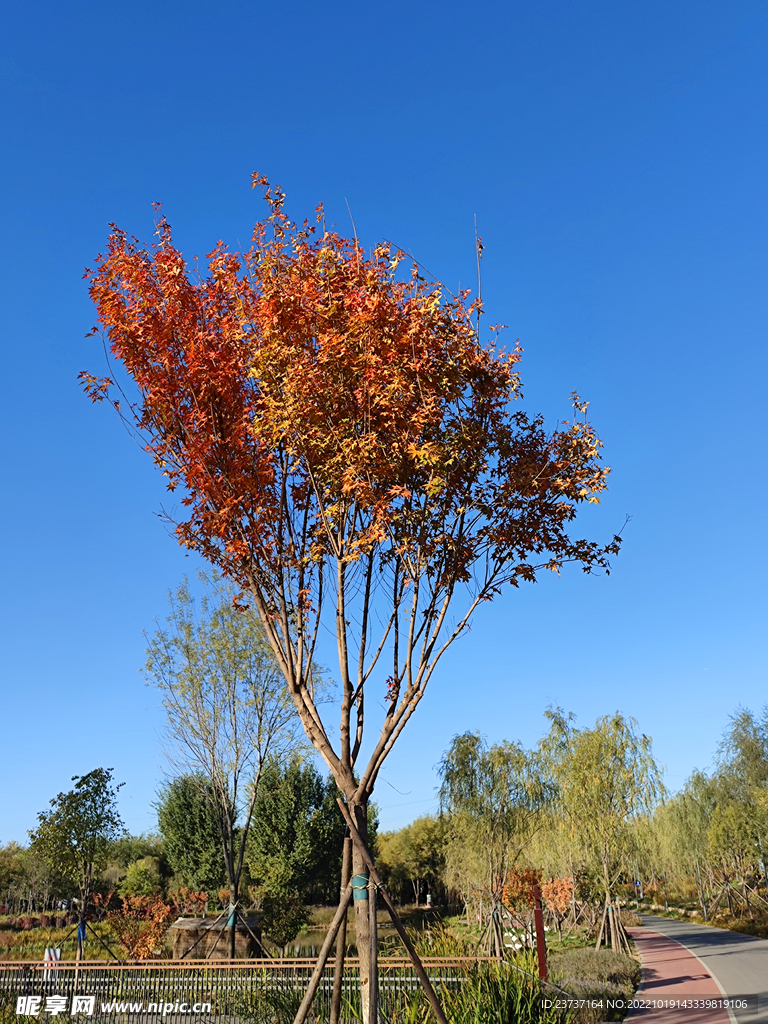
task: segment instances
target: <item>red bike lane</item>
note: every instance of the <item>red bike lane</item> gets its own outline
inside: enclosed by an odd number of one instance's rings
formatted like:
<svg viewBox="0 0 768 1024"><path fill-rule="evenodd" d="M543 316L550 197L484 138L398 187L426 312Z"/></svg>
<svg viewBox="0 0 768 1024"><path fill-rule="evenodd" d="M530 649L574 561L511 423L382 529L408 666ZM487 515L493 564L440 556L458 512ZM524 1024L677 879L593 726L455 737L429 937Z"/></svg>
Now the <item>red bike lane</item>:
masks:
<svg viewBox="0 0 768 1024"><path fill-rule="evenodd" d="M727 1009L718 1007L700 1007L654 1006L653 1002L717 1000L724 998L722 989L700 960L684 946L667 936L643 927L627 929L642 957L643 974L635 998L652 1005L631 1010L626 1019L631 1024L733 1024L735 1019Z"/></svg>

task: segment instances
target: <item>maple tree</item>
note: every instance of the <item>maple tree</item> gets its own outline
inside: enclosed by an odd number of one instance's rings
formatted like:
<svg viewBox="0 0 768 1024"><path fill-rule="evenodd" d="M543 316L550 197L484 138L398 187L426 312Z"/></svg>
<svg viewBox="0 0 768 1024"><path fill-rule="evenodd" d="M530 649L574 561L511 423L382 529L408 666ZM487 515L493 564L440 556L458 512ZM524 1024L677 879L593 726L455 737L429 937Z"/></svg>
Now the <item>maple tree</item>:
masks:
<svg viewBox="0 0 768 1024"><path fill-rule="evenodd" d="M564 916L573 903L575 888L573 879L568 877L552 878L543 880L541 884L541 892L548 908L553 915L560 939L562 940L562 921Z"/></svg>
<svg viewBox="0 0 768 1024"><path fill-rule="evenodd" d="M186 886L181 886L177 889L169 893L169 900L173 906L181 915L192 914L202 914L207 910L209 898L208 893L204 891L197 891Z"/></svg>
<svg viewBox="0 0 768 1024"><path fill-rule="evenodd" d="M551 912L563 915L571 905L574 893L574 882L570 877L543 879L541 885L542 894Z"/></svg>
<svg viewBox="0 0 768 1024"><path fill-rule="evenodd" d="M160 896L134 895L121 898L119 908L109 909L112 893L93 901L104 906L106 919L128 958L133 960L146 959L159 951L164 937L170 925L170 919L174 908L163 900Z"/></svg>
<svg viewBox="0 0 768 1024"><path fill-rule="evenodd" d="M326 761L365 843L366 807L382 765L422 698L441 655L466 628L480 603L568 562L606 570L619 539L602 545L568 534L580 503L598 501L609 471L600 462L600 441L586 418L586 404L574 397L575 419L552 430L511 404L520 397L519 348L503 351L494 328L486 344L479 338L481 304L424 278L416 267L402 274L403 253L384 243L367 253L359 242L313 226L293 224L283 210L285 194L256 175L253 184L264 187L271 214L255 228L250 250L233 254L220 242L209 255L207 274L188 268L162 216L150 250L114 226L105 252L86 275L101 327L138 391L134 398L116 392L112 379L81 375L93 400L109 398L135 428L172 488L183 487L186 517L175 526L180 543L199 552L246 591L261 620L308 738ZM336 639L341 692L337 741L315 698L315 654L325 624ZM363 900L355 902L364 1004L368 999L368 913ZM383 697L385 706L364 763L360 762L367 708ZM355 844L352 871L367 875L366 860Z"/></svg>

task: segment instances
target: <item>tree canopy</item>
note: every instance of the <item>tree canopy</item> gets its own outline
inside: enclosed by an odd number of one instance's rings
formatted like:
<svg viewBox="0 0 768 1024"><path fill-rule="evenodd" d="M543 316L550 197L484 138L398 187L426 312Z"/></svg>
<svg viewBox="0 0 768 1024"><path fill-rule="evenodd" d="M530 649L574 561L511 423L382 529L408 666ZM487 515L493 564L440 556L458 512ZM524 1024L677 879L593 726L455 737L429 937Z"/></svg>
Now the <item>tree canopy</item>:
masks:
<svg viewBox="0 0 768 1024"><path fill-rule="evenodd" d="M77 884L80 896L79 912L81 923L84 919L96 874L105 865L112 843L124 830L117 808L117 794L121 784L116 786L112 784L113 769L98 768L85 775L73 777L74 788L67 792L61 792L50 801L51 810L39 813L37 828L29 832L32 848L59 871Z"/></svg>
<svg viewBox="0 0 768 1024"><path fill-rule="evenodd" d="M312 764L295 758L285 765L272 760L267 767L255 806L247 853L247 865L263 914L262 925L267 936L281 947L292 939L306 920L305 905L312 902L332 901L338 897L341 865L341 846L346 828L336 805L337 789L332 779L324 780Z"/></svg>
<svg viewBox="0 0 768 1024"><path fill-rule="evenodd" d="M633 850L636 823L639 817L652 811L665 793L661 768L653 758L651 738L637 732L637 722L618 713L598 719L593 728L577 729L572 724L572 718L557 709L546 712L552 729L541 745L557 790L557 798L562 824L580 850L599 870L604 893L608 896Z"/></svg>
<svg viewBox="0 0 768 1024"><path fill-rule="evenodd" d="M554 790L547 777L541 756L511 741L490 745L477 733L468 732L454 738L440 765L441 789L441 806L447 817L445 825L447 878L450 884L462 893L465 902L473 901L484 905L497 923L494 911L500 905L507 876L541 824L541 814L554 795ZM502 939L495 927L491 936L498 954L502 951Z"/></svg>
<svg viewBox="0 0 768 1024"><path fill-rule="evenodd" d="M381 764L417 705L446 643L464 629L473 611L506 583L514 585L570 561L605 570L618 541L602 546L567 534L579 503L598 501L609 471L600 464L600 443L577 400L575 421L548 433L541 419L509 406L520 395L519 352L482 344L472 317L481 306L421 278L417 268L403 281L396 274L405 254L380 244L367 256L360 245L327 231L314 240L312 227L296 228L283 213L284 194L267 189L271 216L255 228L253 248L237 255L220 245L210 254L208 277L191 275L164 219L159 220L157 244L148 252L116 228L89 279L93 299L113 350L139 389L136 401L113 400L135 424L171 488L183 486L188 517L176 527L181 543L200 551L250 594L310 737L350 800L370 791ZM336 626L343 697L338 749L326 731L313 698L313 659L321 618L328 609ZM384 682L386 712L368 764L356 779L352 771L362 740L364 691L388 640L391 669ZM112 380L83 376L95 400L111 394ZM378 640L372 634L376 602L389 606ZM467 597L456 621L448 626L448 608L464 589Z"/></svg>
<svg viewBox="0 0 768 1024"><path fill-rule="evenodd" d="M171 779L161 790L157 806L158 822L163 839L164 852L174 875L174 883L199 891L216 892L228 883L218 822L213 810L213 796L206 797L205 788L211 784L203 777L194 778L187 775Z"/></svg>
<svg viewBox="0 0 768 1024"><path fill-rule="evenodd" d="M219 854L223 862L233 908L238 906L247 837L262 774L269 758L291 758L305 743L282 675L261 623L251 608L237 606L232 585L217 577L212 580L200 575L208 591L196 602L186 580L170 598L170 612L165 624L149 637L146 676L160 689L167 715L168 759L185 773L184 789L197 785L219 834ZM229 936L232 954L235 943L234 929ZM212 865L206 864L202 871L210 874Z"/></svg>
<svg viewBox="0 0 768 1024"><path fill-rule="evenodd" d="M247 852L249 872L255 883L265 882L271 875L285 875L302 901L308 903L335 899L338 894L341 859L341 847L346 828L336 805L337 789L332 779L324 780L312 763L295 758L287 764L273 761L267 767L254 810L253 825Z"/></svg>
<svg viewBox="0 0 768 1024"><path fill-rule="evenodd" d="M445 821L442 816L423 815L397 831L383 833L377 837L377 860L383 877L391 890L399 893L401 900L412 897L418 906L424 895L442 893L445 889L445 852L446 836Z"/></svg>

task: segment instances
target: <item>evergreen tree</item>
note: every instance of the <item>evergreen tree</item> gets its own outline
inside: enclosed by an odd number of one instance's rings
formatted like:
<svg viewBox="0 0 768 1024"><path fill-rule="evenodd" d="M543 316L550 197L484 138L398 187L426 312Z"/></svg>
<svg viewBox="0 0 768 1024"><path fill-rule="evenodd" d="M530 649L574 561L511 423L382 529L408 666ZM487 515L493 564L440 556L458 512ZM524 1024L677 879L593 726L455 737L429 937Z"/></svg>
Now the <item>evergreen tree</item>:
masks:
<svg viewBox="0 0 768 1024"><path fill-rule="evenodd" d="M171 869L174 873L174 882L194 889L215 893L228 882L222 850L222 840L217 821L212 808L212 799L205 796L206 782L204 778L185 775L171 780L161 792L157 808L159 828L163 838L164 851Z"/></svg>

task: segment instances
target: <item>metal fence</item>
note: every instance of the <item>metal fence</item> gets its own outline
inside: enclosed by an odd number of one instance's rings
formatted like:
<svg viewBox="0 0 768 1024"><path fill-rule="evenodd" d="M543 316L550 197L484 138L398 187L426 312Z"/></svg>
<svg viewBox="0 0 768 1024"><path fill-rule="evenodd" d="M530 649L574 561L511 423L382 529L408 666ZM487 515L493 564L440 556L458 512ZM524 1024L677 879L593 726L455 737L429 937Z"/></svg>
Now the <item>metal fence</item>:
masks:
<svg viewBox="0 0 768 1024"><path fill-rule="evenodd" d="M69 1007L74 996L95 996L93 1020L121 1016L161 1016L167 1021L180 1019L178 1007L210 1004L211 1009L197 1015L208 1018L247 1019L268 1019L273 1007L276 1021L300 1001L316 962L305 959L264 959L213 964L209 961L139 962L120 963L59 961L56 965L25 962L0 962L0 992L8 999L43 996L43 1010L48 996L66 997ZM381 1011L384 1019L409 1003L420 984L409 959L401 957L379 958L379 986ZM476 958L424 958L423 965L435 989L455 991L478 963ZM346 958L342 989L348 1019L353 1019L359 1004L358 959ZM328 1017L333 983L333 965L330 961L323 974L313 1006L314 1019L321 1021Z"/></svg>

